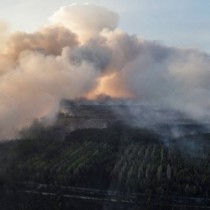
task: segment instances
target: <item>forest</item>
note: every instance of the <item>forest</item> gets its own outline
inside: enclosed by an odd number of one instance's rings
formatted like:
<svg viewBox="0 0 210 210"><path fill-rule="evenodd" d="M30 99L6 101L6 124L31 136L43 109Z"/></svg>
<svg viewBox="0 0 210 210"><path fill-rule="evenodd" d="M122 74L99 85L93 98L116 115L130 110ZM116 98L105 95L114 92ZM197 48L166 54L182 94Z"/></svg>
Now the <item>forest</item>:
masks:
<svg viewBox="0 0 210 210"><path fill-rule="evenodd" d="M199 206L210 206L210 182L210 134L196 134L178 138L165 142L160 135L151 130L144 128L135 128L119 123L106 128L81 128L68 133L64 138L60 138L59 129L54 126L50 127L45 127L36 122L30 129L22 132L21 138L13 141L8 141L0 143L0 162L1 166L0 173L1 194L0 203L1 209L37 209L41 207L45 209L102 209L108 205L107 209L118 209L117 205L121 206L123 201L127 201L126 206L125 203L123 209L143 209L139 207L144 205L144 209L181 209L184 204L190 206L198 206L193 209L199 209ZM82 195L103 200L95 202L87 200L81 200L78 199ZM170 207L165 204L170 203L172 200L180 205ZM79 196L74 199L63 196L67 194ZM116 199L117 204L111 204L115 207L110 207L109 201Z"/></svg>

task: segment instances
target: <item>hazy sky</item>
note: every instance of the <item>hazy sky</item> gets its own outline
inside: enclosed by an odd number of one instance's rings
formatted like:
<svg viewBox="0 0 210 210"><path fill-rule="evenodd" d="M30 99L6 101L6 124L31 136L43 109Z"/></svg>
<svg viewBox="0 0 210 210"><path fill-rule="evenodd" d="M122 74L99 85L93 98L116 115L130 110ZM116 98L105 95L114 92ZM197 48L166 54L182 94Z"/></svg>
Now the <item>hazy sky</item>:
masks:
<svg viewBox="0 0 210 210"><path fill-rule="evenodd" d="M128 32L137 34L151 40L158 40L168 45L193 48L199 48L202 50L210 52L210 0L185 0L181 1L173 0L134 0L130 1L126 0L90 0L87 2L103 5L116 12L120 15L120 22L119 26ZM48 23L48 17L61 7L75 2L80 3L84 3L88 1L62 0L8 0L6 1L0 0L0 19L8 22L13 30L24 30L31 31L35 30L40 26Z"/></svg>

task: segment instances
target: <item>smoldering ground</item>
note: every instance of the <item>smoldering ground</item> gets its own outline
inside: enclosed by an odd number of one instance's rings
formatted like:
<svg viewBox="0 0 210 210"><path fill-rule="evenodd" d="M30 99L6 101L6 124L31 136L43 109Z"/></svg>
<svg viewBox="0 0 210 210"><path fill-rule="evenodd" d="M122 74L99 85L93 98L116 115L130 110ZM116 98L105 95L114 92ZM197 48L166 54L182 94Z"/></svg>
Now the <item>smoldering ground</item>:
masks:
<svg viewBox="0 0 210 210"><path fill-rule="evenodd" d="M12 138L22 129L31 125L34 120L44 119L50 121L54 119L59 110L60 102L64 99L75 99L83 97L93 100L100 94L104 94L113 98L124 99L134 99L151 106L172 110L177 110L199 121L209 119L210 91L210 55L195 49L187 49L165 46L154 41L148 41L137 35L131 35L121 30L117 25L119 17L113 12L103 7L95 5L75 5L63 7L52 15L50 24L32 33L20 32L8 33L4 24L0 24L1 35L0 66L0 139L7 139ZM142 119L138 117L138 122Z"/></svg>

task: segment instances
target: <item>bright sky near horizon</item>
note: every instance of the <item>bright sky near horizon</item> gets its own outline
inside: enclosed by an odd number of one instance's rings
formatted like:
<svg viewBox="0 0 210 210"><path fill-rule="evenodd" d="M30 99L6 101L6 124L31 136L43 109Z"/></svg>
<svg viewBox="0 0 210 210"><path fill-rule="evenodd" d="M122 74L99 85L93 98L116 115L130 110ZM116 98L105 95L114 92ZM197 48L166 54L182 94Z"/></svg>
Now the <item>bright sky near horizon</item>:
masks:
<svg viewBox="0 0 210 210"><path fill-rule="evenodd" d="M182 1L172 0L134 0L130 1L124 0L88 0L89 3L92 3L105 6L109 9L114 11L119 14L120 18L119 27L132 34L137 34L149 40L157 40L166 44L180 47L195 48L205 51L210 52L210 1L206 0L186 0ZM0 0L1 11L0 12L0 19L8 22L12 29L15 30L34 31L39 27L48 23L48 17L50 16L61 7L75 3L86 3L88 1L81 0L76 1L74 0L35 0L8 0L6 1Z"/></svg>

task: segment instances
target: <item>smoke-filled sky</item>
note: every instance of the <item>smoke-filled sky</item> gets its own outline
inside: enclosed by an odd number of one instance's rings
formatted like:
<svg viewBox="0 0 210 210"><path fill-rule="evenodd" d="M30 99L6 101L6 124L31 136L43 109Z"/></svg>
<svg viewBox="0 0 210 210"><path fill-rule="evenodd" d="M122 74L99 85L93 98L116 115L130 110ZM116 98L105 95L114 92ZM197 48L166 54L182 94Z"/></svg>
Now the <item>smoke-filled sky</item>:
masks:
<svg viewBox="0 0 210 210"><path fill-rule="evenodd" d="M210 34L210 1L206 0L186 0L182 1L172 0L134 0L130 1L124 0L89 0L88 2L104 6L117 12L120 16L119 26L129 33L136 33L148 39L158 40L169 45L198 48L210 52L210 44L209 40ZM35 30L39 27L48 22L48 17L59 8L64 5L69 5L75 3L84 3L88 0L44 0L8 0L6 1L0 0L1 11L0 12L0 18L9 22L12 28L18 30L31 31Z"/></svg>
<svg viewBox="0 0 210 210"><path fill-rule="evenodd" d="M0 139L12 138L23 128L31 125L34 120L44 118L49 120L55 117L59 109L60 102L64 99L69 99L73 100L82 97L93 99L102 94L115 98L131 98L147 104L179 110L197 118L209 117L210 97L210 55L197 49L184 49L183 46L170 47L155 41L146 39L140 35L130 35L119 23L121 15L105 7L92 4L78 4L80 5L63 6L49 16L49 23L37 28L32 32L20 31L12 33L8 30L7 22L0 22L0 130Z"/></svg>

